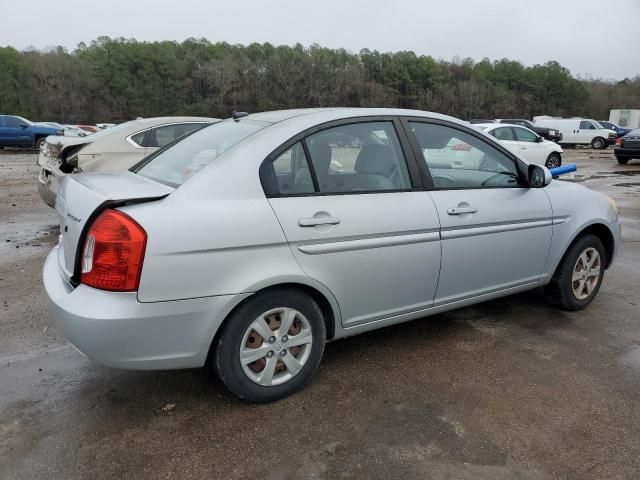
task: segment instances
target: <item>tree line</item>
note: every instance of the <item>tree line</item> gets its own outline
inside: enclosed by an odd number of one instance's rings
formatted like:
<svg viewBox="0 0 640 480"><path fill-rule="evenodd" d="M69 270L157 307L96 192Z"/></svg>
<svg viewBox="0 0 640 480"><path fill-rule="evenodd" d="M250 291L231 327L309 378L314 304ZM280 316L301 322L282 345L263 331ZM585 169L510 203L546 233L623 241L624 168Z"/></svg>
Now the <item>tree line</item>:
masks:
<svg viewBox="0 0 640 480"><path fill-rule="evenodd" d="M554 61L530 67L509 59L475 61L469 58L445 61L407 51L384 53L364 49L358 53L312 45L278 46L254 43L247 46L210 42L205 39L188 39L184 41L140 42L133 39L100 37L88 44L82 43L72 52L60 47L46 51L19 51L11 47L0 47L0 113L21 115L32 120L69 123L122 122L139 116L196 115L225 118L234 110L253 112L289 108L335 106L398 107L434 111L465 119L522 117L529 118L536 115L582 116L605 120L611 108L640 108L640 76L616 82L575 78L568 69Z"/></svg>

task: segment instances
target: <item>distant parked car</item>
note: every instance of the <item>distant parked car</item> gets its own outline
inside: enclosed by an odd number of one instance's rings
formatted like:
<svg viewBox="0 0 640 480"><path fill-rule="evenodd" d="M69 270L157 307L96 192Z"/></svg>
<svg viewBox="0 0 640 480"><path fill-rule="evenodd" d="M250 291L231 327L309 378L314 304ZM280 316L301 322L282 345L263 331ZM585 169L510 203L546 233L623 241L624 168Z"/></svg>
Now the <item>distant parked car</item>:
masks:
<svg viewBox="0 0 640 480"><path fill-rule="evenodd" d="M68 130L71 134L74 134L70 136L78 136L83 137L88 135L92 132L89 132L78 127L74 125L64 124L66 125L63 125L65 129L65 134Z"/></svg>
<svg viewBox="0 0 640 480"><path fill-rule="evenodd" d="M617 136L617 138L621 137L632 131L634 129L621 127L613 123L608 121L604 121L598 120L598 123L604 127L615 131Z"/></svg>
<svg viewBox="0 0 640 480"><path fill-rule="evenodd" d="M44 143L46 137L50 135L63 135L65 130L47 125L40 125L19 116L5 115L0 115L0 148L9 147L15 147L39 150L41 145Z"/></svg>
<svg viewBox="0 0 640 480"><path fill-rule="evenodd" d="M635 129L618 139L617 138L614 150L614 154L619 164L627 164L629 160L636 159L640 159L640 129Z"/></svg>
<svg viewBox="0 0 640 480"><path fill-rule="evenodd" d="M65 125L55 122L37 122L37 125L42 125L49 126L54 128L63 130L63 136L69 136L73 137L82 136L82 137L86 136L86 132L73 126Z"/></svg>
<svg viewBox="0 0 640 480"><path fill-rule="evenodd" d="M513 125L502 123L496 123L494 124L477 124L476 127L481 129L494 137L509 150L524 159L530 163L546 166L548 168L555 168L561 166L563 149L556 143L545 139L530 129L517 125Z"/></svg>
<svg viewBox="0 0 640 480"><path fill-rule="evenodd" d="M193 131L217 121L217 119L200 117L159 117L134 120L105 129L84 137L71 137L57 136L49 137L40 152L38 163L41 168L38 181L38 189L41 197L49 206L54 207L59 184L64 176L71 173L88 172L109 172L126 170L154 151Z"/></svg>
<svg viewBox="0 0 640 480"><path fill-rule="evenodd" d="M99 129L99 128L95 126L91 125L74 125L77 127L89 133L94 133L100 130Z"/></svg>
<svg viewBox="0 0 640 480"><path fill-rule="evenodd" d="M478 124L493 123L496 121L493 119L473 119L469 120L469 123L474 124Z"/></svg>
<svg viewBox="0 0 640 480"><path fill-rule="evenodd" d="M562 135L562 139L558 143L565 145L589 145L595 149L604 149L609 145L615 143L616 131L603 128L599 123L592 119L578 118L565 119L555 118L536 118L534 121L535 125L559 130Z"/></svg>
<svg viewBox="0 0 640 480"><path fill-rule="evenodd" d="M496 122L503 123L525 127L534 132L545 139L554 142L560 142L563 137L561 132L557 129L544 127L537 125L530 121L525 119L498 119Z"/></svg>

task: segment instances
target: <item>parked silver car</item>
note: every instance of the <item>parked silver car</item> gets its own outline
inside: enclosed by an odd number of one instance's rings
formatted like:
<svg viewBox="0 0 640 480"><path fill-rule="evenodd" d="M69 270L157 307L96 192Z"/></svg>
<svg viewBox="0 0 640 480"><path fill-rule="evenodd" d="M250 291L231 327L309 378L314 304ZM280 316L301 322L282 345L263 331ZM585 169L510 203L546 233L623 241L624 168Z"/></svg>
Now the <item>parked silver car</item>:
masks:
<svg viewBox="0 0 640 480"><path fill-rule="evenodd" d="M44 202L53 207L61 180L69 173L86 172L105 172L126 170L143 159L147 155L181 137L208 124L218 121L218 119L199 117L159 117L155 118L137 119L104 129L93 134L80 137L60 136L49 136L41 147L38 159L40 170L38 178L38 191Z"/></svg>
<svg viewBox="0 0 640 480"><path fill-rule="evenodd" d="M132 369L166 369L210 366L234 395L250 401L272 401L293 393L309 381L322 357L325 342L541 286L558 307L574 310L586 307L596 295L619 242L620 228L613 200L577 184L553 180L545 167L527 164L487 134L453 118L427 112L392 109L311 109L240 115L202 129L142 162L133 172L72 175L63 181L56 203L62 236L44 264L44 283L54 315L64 335L91 359L108 366ZM453 137L483 152L485 158L476 168L455 168L445 155L423 155L446 147Z"/></svg>

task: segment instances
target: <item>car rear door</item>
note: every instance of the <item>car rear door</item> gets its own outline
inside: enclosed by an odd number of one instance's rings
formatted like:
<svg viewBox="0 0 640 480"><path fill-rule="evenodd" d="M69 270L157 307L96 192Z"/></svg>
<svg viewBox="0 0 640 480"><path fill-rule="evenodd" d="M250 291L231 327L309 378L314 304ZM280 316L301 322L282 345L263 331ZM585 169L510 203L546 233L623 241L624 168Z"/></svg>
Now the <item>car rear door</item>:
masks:
<svg viewBox="0 0 640 480"><path fill-rule="evenodd" d="M420 176L398 120L391 117L379 117L365 121L361 119L336 122L292 144L287 144L273 154L263 165L262 174L266 171L279 182L294 182L289 194L281 184L276 192L267 192L269 201L279 220L295 257L304 272L329 288L340 306L343 326L350 327L390 317L420 312L433 304L440 266L439 220L433 201L421 186ZM292 176L288 171L292 164L299 169ZM305 157L306 164L290 160Z"/></svg>
<svg viewBox="0 0 640 480"><path fill-rule="evenodd" d="M512 128L508 126L496 128L488 133L490 133L493 136L500 141L501 144L505 146L506 149L516 154L520 154L522 146L520 142L516 139Z"/></svg>
<svg viewBox="0 0 640 480"><path fill-rule="evenodd" d="M421 165L432 179L434 189L429 192L436 206L441 224L442 254L441 270L435 301L436 306L489 295L495 292L528 288L540 280L550 247L552 227L552 214L550 202L543 189L532 189L521 186L518 179L519 172L516 159L472 130L449 122L425 121L414 119L405 119L408 133L413 133L414 151L440 149L452 136L473 147L471 155L483 154L483 159L477 169L448 168L441 160L433 165L427 157Z"/></svg>

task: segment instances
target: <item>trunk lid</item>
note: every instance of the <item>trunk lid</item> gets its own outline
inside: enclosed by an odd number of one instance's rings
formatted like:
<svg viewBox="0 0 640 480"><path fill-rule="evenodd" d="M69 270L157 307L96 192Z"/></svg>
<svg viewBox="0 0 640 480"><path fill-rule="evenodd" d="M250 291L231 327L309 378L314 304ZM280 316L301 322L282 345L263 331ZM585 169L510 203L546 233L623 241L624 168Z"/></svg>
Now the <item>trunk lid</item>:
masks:
<svg viewBox="0 0 640 480"><path fill-rule="evenodd" d="M174 188L158 183L128 171L122 172L67 175L62 182L56 198L55 208L59 218L60 228L60 238L58 254L58 261L61 272L66 281L73 283L78 282L79 272L75 271L77 257L81 252L83 237L86 229L99 213L106 208L112 208L126 204L150 201L162 198L173 192Z"/></svg>

